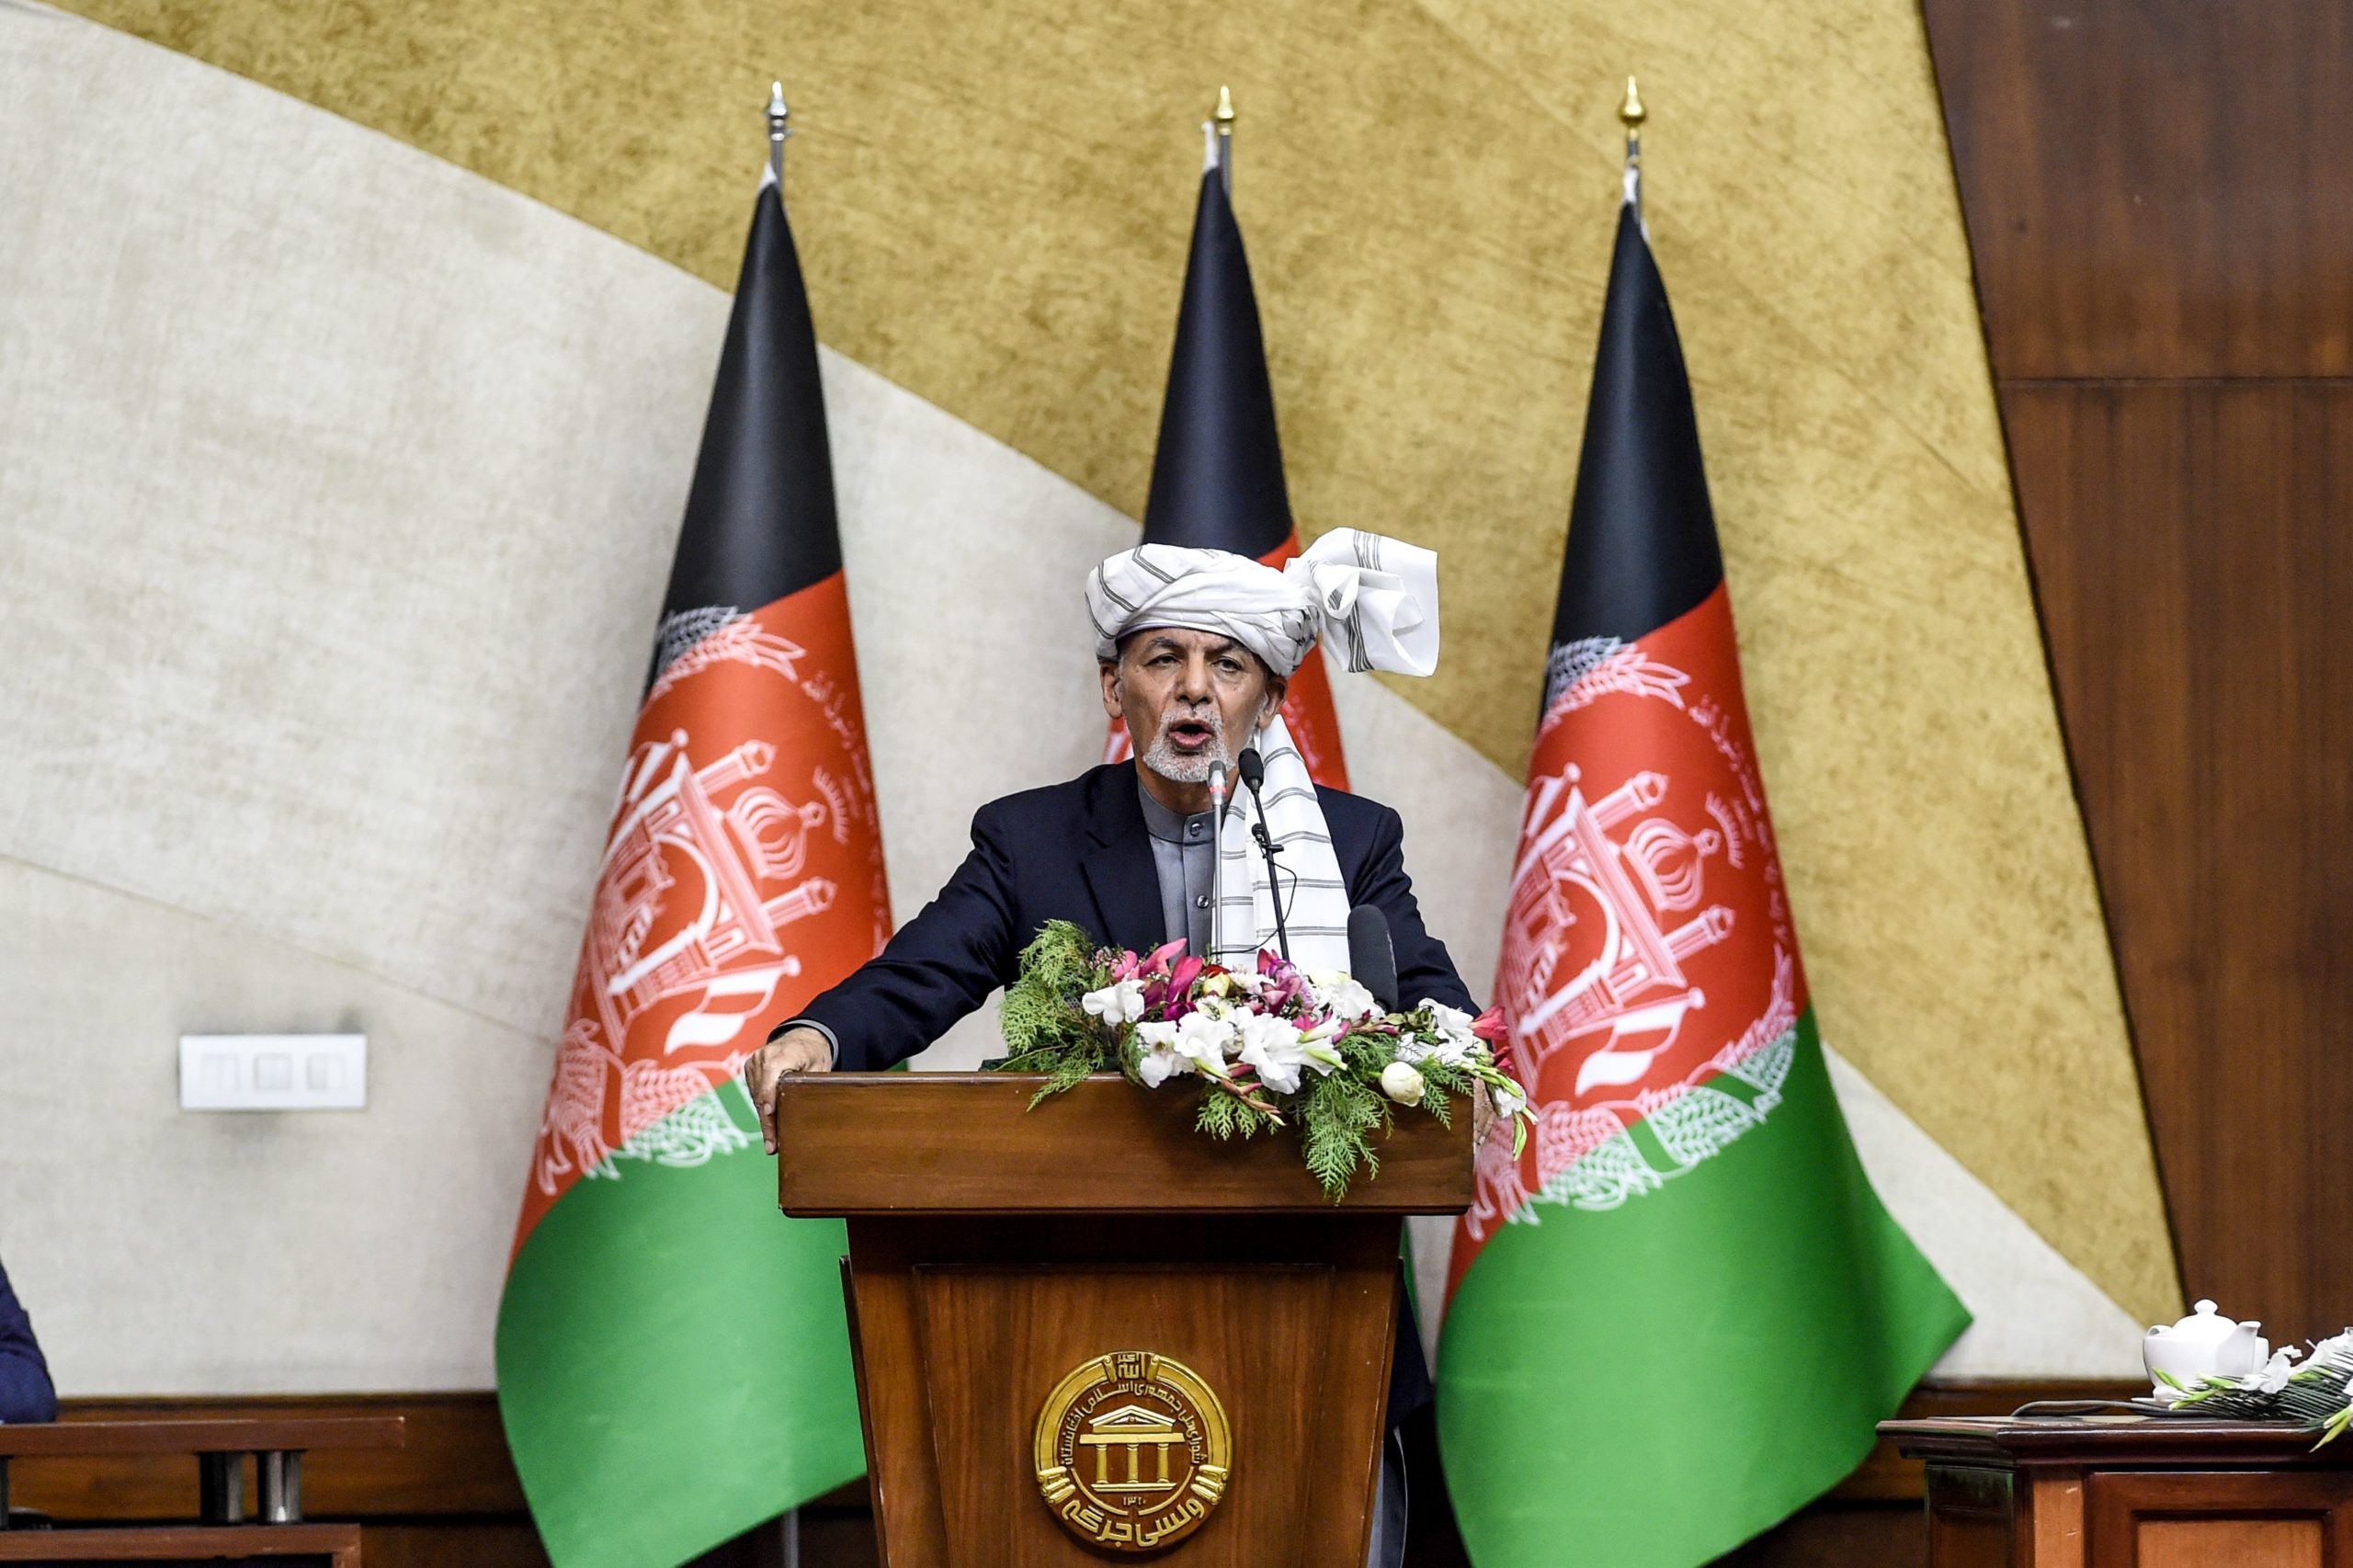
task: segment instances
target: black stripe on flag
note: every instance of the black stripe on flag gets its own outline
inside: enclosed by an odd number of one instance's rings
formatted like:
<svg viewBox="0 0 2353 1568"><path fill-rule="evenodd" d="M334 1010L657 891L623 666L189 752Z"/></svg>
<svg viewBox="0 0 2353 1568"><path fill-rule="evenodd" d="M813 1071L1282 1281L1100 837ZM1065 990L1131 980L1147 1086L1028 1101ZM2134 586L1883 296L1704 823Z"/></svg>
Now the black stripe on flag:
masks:
<svg viewBox="0 0 2353 1568"><path fill-rule="evenodd" d="M1257 559L1283 546L1292 534L1292 521L1255 293L1244 244L1222 175L1212 168L1202 179L1145 515L1144 539L1149 542L1220 549Z"/></svg>
<svg viewBox="0 0 2353 1568"><path fill-rule="evenodd" d="M816 340L800 265L777 186L764 181L759 190L665 603L664 618L716 606L750 611L821 581L841 570L841 555Z"/></svg>
<svg viewBox="0 0 2353 1568"><path fill-rule="evenodd" d="M1620 211L1567 538L1552 637L1553 646L1597 636L1632 642L1698 606L1714 590L1724 575L1685 367L1665 290L1633 207Z"/></svg>

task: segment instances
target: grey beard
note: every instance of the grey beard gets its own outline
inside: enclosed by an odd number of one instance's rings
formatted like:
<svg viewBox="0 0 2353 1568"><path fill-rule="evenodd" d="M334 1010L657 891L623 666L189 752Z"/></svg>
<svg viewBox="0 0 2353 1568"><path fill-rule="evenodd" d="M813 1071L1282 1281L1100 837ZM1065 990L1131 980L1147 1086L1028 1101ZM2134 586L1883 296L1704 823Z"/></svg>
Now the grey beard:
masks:
<svg viewBox="0 0 2353 1568"><path fill-rule="evenodd" d="M1230 770L1235 764L1225 741L1221 714L1212 709L1203 721L1211 730L1212 746L1193 756L1179 755L1167 739L1167 715L1165 719L1152 747L1141 758L1144 766L1171 782L1188 784L1205 783L1213 767L1222 761Z"/></svg>

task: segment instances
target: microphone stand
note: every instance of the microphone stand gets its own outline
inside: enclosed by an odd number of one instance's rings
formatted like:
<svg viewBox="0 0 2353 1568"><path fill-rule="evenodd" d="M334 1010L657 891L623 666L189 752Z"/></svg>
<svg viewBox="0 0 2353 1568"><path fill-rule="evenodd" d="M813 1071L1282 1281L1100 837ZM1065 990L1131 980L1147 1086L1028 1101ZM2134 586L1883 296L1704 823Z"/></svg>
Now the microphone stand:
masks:
<svg viewBox="0 0 2353 1568"><path fill-rule="evenodd" d="M1287 963L1290 959L1277 858L1282 847L1274 842L1266 824L1262 796L1263 761L1254 746L1244 752L1239 770L1254 803L1253 837L1267 858L1269 879L1269 892L1279 952Z"/></svg>
<svg viewBox="0 0 2353 1568"><path fill-rule="evenodd" d="M1222 915L1222 829L1228 808L1230 789L1227 767L1222 760L1212 763L1208 778L1208 786L1211 800L1213 826L1210 924L1207 952L1199 956L1205 963L1222 962L1222 955L1219 943L1219 927Z"/></svg>

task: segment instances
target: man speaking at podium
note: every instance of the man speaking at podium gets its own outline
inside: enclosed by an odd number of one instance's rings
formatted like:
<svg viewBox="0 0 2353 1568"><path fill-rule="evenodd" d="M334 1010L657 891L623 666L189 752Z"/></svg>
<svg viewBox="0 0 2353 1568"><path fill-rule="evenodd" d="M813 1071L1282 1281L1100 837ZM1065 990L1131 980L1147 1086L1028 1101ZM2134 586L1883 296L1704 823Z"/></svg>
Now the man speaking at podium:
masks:
<svg viewBox="0 0 2353 1568"><path fill-rule="evenodd" d="M1477 1011L1441 943L1426 931L1403 863L1401 819L1386 805L1313 784L1279 714L1289 678L1324 638L1352 669L1429 675L1439 642L1435 554L1378 535L1338 528L1279 569L1227 551L1148 543L1110 557L1089 574L1086 588L1107 715L1126 721L1135 762L1099 766L1072 780L996 800L975 813L972 851L936 897L877 956L775 1032L743 1069L771 1154L778 1081L784 1073L885 1070L926 1047L1016 975L1018 954L1048 920L1070 920L1106 945L1144 952L1171 939L1233 964L1281 941L1302 969L1354 971L1379 994L1389 954L1349 955L1349 913L1369 906L1386 918L1396 973L1391 1006L1430 1001ZM1393 1431L1384 1464L1371 1562L1394 1562L1402 1552L1404 1497ZM1409 1324L1390 1390L1392 1425L1427 1398L1427 1375ZM1212 774L1246 781L1221 819L1212 801ZM1269 856L1252 829L1262 820L1276 851ZM1264 768L1242 766L1252 750Z"/></svg>

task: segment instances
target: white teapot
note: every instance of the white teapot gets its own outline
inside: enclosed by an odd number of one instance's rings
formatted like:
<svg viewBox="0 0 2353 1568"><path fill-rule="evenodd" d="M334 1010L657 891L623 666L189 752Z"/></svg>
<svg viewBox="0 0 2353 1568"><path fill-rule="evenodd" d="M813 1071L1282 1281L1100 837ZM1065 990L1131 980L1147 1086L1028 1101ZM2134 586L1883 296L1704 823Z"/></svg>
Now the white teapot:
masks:
<svg viewBox="0 0 2353 1568"><path fill-rule="evenodd" d="M2169 1325L2151 1326L2143 1339L2143 1361L2154 1385L2165 1387L2161 1373L2193 1390L2205 1376L2239 1378L2260 1370L2270 1355L2268 1342L2258 1336L2259 1322L2240 1323L2220 1315L2212 1300L2197 1301L2194 1312Z"/></svg>

